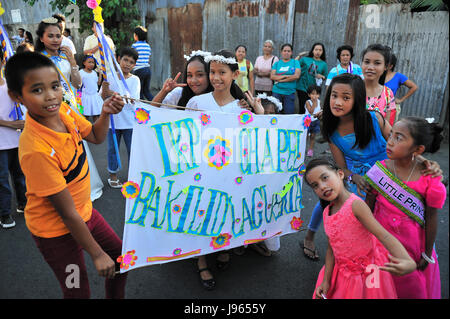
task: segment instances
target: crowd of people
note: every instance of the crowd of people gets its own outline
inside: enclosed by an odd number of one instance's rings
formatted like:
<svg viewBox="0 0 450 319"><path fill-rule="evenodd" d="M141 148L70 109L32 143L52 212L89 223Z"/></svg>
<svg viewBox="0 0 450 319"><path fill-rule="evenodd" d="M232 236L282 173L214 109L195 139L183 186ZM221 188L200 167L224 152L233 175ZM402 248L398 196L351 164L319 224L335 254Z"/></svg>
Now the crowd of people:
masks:
<svg viewBox="0 0 450 319"><path fill-rule="evenodd" d="M116 259L121 253L121 241L98 211L93 208L92 201L102 196L103 185L87 142L98 144L107 139L108 185L113 188L122 188L117 148L123 138L130 158L135 105L121 97L128 93L131 99L145 99L160 107L240 113L244 107L257 114L307 114L311 116L307 157L311 158L307 166L304 180L319 197L301 245L306 257L314 261L320 258L313 238L323 220L328 243L324 266L319 275L312 298L440 298L441 293L438 261L434 247L437 225L437 211L443 207L446 197L446 189L442 182L442 171L438 163L426 159L422 154L437 152L442 140L442 127L413 116L399 119L400 105L417 90L417 85L405 75L395 71L397 58L389 47L379 44L371 44L362 52L361 67L353 62L354 52L350 45L342 45L336 50L337 65L328 72L325 45L315 42L308 52L294 56L293 46L287 42L280 47L280 57L273 56L274 42L267 39L254 64L246 58L247 47L240 44L232 51L223 49L216 52L194 51L186 58L185 68L173 78L168 78L154 97L150 91L151 70L150 65L151 48L147 41L147 30L141 26L134 28L134 45L116 50L113 40L106 36L109 47L116 55L123 82L105 82L101 71L97 27L93 24L93 34L85 39L81 69L76 61L74 44L64 33L64 17L59 14L41 21L37 29L35 42L23 40L14 56L1 63L6 78L0 78L0 175L1 227L12 228L15 224L11 214L12 196L9 175L15 188L17 213L24 213L27 226L40 251L60 282L65 298L89 298L90 292L82 249L90 255L100 276L106 277L106 297L124 298L127 274L117 274L118 266ZM410 195L421 213L402 204L368 177L372 172L390 179L393 185ZM216 283L204 255L196 259L200 281L205 290L215 289ZM66 264L80 264L81 289L70 289L64 285ZM279 237L247 246L268 257L281 246ZM314 145L318 132L328 144L332 159L314 157ZM368 268L374 264L381 270L378 287L367 285ZM231 251L222 251L217 255L216 264L220 270L227 269ZM404 97L394 97L401 84L409 88ZM107 63L105 67L107 76L119 71ZM245 246L233 250L238 255L245 253ZM11 119L10 109L17 110L17 116ZM116 124L111 128L110 115ZM18 34L24 37L25 29ZM323 91L326 98L320 100Z"/></svg>

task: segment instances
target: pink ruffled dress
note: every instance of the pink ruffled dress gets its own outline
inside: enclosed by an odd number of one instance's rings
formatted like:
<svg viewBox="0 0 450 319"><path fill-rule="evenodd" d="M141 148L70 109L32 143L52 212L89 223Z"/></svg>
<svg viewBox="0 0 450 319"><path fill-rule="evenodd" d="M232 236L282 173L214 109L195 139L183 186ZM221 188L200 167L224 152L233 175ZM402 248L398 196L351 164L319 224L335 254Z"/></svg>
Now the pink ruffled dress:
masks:
<svg viewBox="0 0 450 319"><path fill-rule="evenodd" d="M329 217L329 210L330 206L326 207L323 213L324 228L334 255L335 263L329 289L326 295L326 299L396 299L397 295L392 277L390 273L380 270L377 266L383 266L388 260L387 256L388 252L372 233L369 232L358 220L354 215L352 211L352 204L354 200L362 200L352 193L340 210ZM318 277L316 288L322 283L324 276L325 265L321 270ZM312 297L315 298L315 292Z"/></svg>
<svg viewBox="0 0 450 319"><path fill-rule="evenodd" d="M376 202L374 210L374 215L380 224L401 242L412 258L416 263L420 261L421 257L421 253L425 251L425 229L393 205L386 199L382 196L378 194L376 198ZM441 299L441 287L439 266L436 253L433 249L432 257L436 260L436 264L429 264L424 272L417 270L405 276L393 276L394 281L399 298L406 299ZM445 203L446 195L446 188L441 182L439 177L433 178L430 176L422 176L416 181L409 181L405 184L417 192L425 199L426 206L441 209ZM385 161L380 162L386 167Z"/></svg>

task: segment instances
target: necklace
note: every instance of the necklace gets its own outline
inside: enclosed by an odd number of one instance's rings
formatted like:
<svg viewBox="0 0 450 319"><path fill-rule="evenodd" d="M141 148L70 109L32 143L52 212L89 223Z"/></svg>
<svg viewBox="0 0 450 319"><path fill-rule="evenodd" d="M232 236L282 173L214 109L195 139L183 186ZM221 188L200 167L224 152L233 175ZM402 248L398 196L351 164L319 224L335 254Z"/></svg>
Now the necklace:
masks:
<svg viewBox="0 0 450 319"><path fill-rule="evenodd" d="M415 167L416 167L417 163L417 161L415 161L413 166L407 179L405 182L405 183L408 182L411 177ZM395 160L394 159L393 164L394 172L395 176L399 177L396 172L395 164Z"/></svg>

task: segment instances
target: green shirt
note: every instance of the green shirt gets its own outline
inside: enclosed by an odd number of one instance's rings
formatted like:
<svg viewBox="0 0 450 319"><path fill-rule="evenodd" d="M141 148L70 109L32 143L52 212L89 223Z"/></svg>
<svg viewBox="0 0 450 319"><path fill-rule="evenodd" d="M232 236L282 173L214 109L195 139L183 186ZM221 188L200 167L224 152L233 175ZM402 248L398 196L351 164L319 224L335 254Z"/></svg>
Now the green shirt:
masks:
<svg viewBox="0 0 450 319"><path fill-rule="evenodd" d="M308 87L313 84L316 84L316 80L315 75L318 74L322 74L325 78L324 82L328 74L328 67L326 62L321 60L315 60L311 57L304 57L300 59L301 75L297 82L296 89L306 92Z"/></svg>
<svg viewBox="0 0 450 319"><path fill-rule="evenodd" d="M275 74L278 75L294 75L296 70L300 68L299 64L297 60L292 59L287 62L280 60L273 64L272 69L276 71ZM296 89L296 80L288 82L279 82L275 81L271 92L284 95L289 95L295 93Z"/></svg>

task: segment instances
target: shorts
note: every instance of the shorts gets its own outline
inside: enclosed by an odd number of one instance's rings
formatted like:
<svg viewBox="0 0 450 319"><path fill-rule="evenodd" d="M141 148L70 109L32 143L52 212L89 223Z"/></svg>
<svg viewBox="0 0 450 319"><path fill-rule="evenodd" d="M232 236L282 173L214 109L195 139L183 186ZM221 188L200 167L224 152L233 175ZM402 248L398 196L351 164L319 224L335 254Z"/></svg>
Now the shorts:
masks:
<svg viewBox="0 0 450 319"><path fill-rule="evenodd" d="M315 120L314 122L313 120L308 128L308 133L310 134L314 134L320 132L320 122L319 120Z"/></svg>

